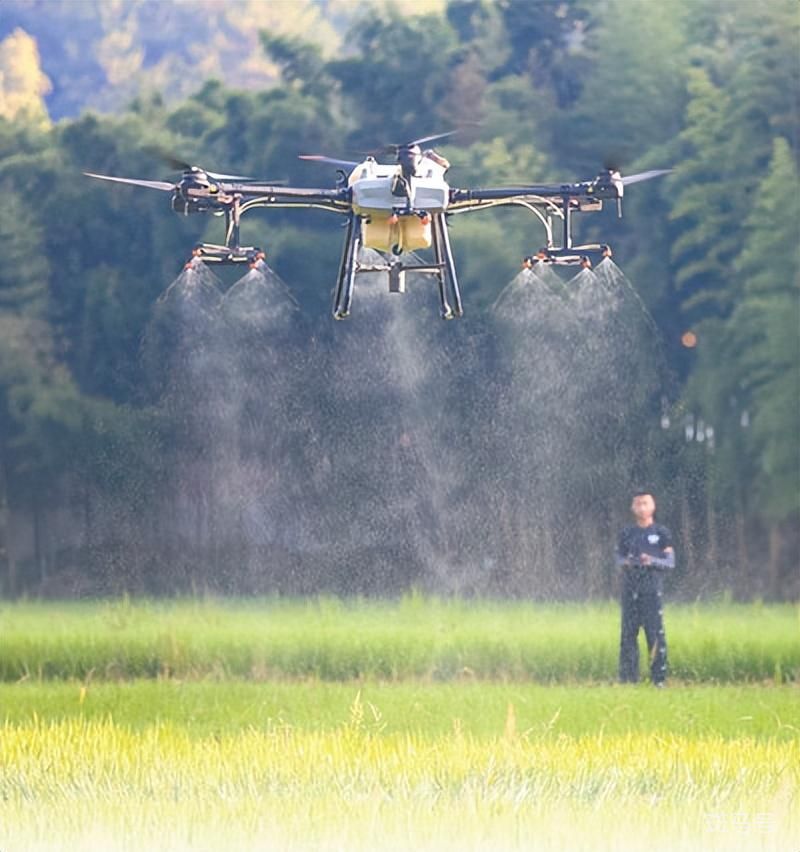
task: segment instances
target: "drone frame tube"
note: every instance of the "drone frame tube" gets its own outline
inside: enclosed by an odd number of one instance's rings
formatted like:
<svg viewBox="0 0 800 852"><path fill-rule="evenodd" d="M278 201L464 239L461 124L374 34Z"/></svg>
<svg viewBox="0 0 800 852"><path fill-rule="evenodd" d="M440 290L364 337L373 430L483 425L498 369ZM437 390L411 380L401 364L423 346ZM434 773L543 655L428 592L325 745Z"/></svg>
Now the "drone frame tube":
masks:
<svg viewBox="0 0 800 852"><path fill-rule="evenodd" d="M438 268L437 275L440 303L440 309L442 318L448 319L454 316L453 310L448 301L445 271L446 267L444 244L441 235L441 223L439 215L434 215L432 223L432 233L433 245L436 262Z"/></svg>
<svg viewBox="0 0 800 852"><path fill-rule="evenodd" d="M361 223L358 214L351 212L347 218L346 232L334 295L333 317L341 321L349 316L352 301L358 262L358 257L361 241Z"/></svg>
<svg viewBox="0 0 800 852"><path fill-rule="evenodd" d="M433 217L434 243L436 247L437 261L441 262L441 256L443 255L444 265L440 273L441 286L446 292L448 284L453 301L453 307L449 316L445 312L446 297L442 301L442 318L463 317L463 307L451 244L449 238L449 232L445 214L440 212Z"/></svg>

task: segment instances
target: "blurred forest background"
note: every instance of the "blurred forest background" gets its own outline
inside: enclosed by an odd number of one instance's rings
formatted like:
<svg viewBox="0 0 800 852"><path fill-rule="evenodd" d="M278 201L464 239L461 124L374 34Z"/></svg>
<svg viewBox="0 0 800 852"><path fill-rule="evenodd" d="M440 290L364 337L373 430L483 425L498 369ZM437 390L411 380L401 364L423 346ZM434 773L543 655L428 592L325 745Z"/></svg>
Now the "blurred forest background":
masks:
<svg viewBox="0 0 800 852"><path fill-rule="evenodd" d="M334 0L81 0L0 0L0 593L60 595L179 591L387 593L415 586L440 592L568 597L610 594L614 589L613 545L634 485L647 483L658 495L661 520L673 528L681 564L675 594L797 599L800 589L800 15L796 0L435 0L399 3ZM441 149L451 162L451 186L591 179L608 160L628 171L674 166L668 178L629 188L621 222L610 211L579 222L580 236L609 242L632 288L518 278L519 261L544 241L534 219L523 212L490 212L453 218L453 241L468 313L459 323L440 322L425 278L404 297L383 297L384 285L357 289L351 320L334 324L328 309L343 233L327 213L273 211L250 214L243 240L264 246L274 273L233 284L234 277L176 277L194 242L222 238L218 219L174 216L162 194L90 181L81 171L163 180L168 170L152 154L155 148L213 169L313 186L332 186L333 173L296 157L309 151L337 157L460 127Z"/></svg>

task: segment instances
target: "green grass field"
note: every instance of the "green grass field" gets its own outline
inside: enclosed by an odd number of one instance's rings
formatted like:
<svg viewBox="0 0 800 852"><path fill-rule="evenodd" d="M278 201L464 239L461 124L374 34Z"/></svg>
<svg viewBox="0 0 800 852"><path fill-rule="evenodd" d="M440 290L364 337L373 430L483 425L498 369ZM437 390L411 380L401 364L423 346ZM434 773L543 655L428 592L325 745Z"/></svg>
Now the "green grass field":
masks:
<svg viewBox="0 0 800 852"><path fill-rule="evenodd" d="M309 600L35 603L0 603L0 851L41 850L374 850L679 850L800 850L800 607L727 605L668 608L667 627L674 677L666 690L614 684L619 617L614 605L570 606L431 600L415 596L392 602Z"/></svg>
<svg viewBox="0 0 800 852"><path fill-rule="evenodd" d="M429 599L413 595L393 602L333 599L225 601L216 600L71 603L67 604L27 603L0 606L0 680L71 678L119 679L157 677L237 677L260 680L307 677L338 681L358 678L450 680L457 677L551 681L613 681L616 676L620 614L616 604L562 605ZM682 681L800 681L800 605L721 605L669 606L665 615L672 677Z"/></svg>
<svg viewBox="0 0 800 852"><path fill-rule="evenodd" d="M305 732L333 731L352 723L355 712L361 712L360 727L374 734L407 734L434 738L452 733L456 727L467 735L485 739L503 735L511 712L517 732L530 737L649 734L788 742L800 735L800 691L796 687L768 688L752 685L697 686L673 688L663 692L644 686L617 686L541 685L519 682L388 683L367 681L362 683L209 681L154 680L107 683L54 682L0 685L1 721L14 725L68 721L107 722L138 732L161 723L183 728L191 738L234 734L244 729L267 730L282 728Z"/></svg>

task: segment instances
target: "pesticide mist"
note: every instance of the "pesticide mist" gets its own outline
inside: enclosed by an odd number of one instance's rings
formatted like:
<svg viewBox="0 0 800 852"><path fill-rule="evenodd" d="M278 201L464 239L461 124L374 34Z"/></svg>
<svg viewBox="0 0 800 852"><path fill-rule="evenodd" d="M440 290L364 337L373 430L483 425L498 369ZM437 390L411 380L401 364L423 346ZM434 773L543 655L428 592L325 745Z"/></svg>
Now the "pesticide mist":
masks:
<svg viewBox="0 0 800 852"><path fill-rule="evenodd" d="M154 307L142 348L147 398L162 426L151 450L158 475L151 498L120 526L136 541L125 569L126 583L152 591L198 588L241 593L394 593L413 585L434 592L517 594L548 598L605 589L608 552L628 488L647 459L645 437L658 419L659 356L652 322L625 276L608 258L595 269L562 276L549 267L522 271L502 292L491 312L450 323L440 322L434 278L409 272L406 295L388 294L384 274L360 274L349 322L310 321L297 306L288 287L263 262L227 288L205 265L195 263L182 272Z"/></svg>

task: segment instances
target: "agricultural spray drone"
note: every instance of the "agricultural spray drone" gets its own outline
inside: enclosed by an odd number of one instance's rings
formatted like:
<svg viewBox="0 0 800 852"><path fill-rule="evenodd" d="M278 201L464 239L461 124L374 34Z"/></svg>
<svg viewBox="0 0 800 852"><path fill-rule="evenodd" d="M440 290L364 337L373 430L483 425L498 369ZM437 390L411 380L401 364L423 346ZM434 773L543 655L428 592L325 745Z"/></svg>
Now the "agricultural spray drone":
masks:
<svg viewBox="0 0 800 852"><path fill-rule="evenodd" d="M463 315L462 300L448 232L448 216L499 206L520 205L534 214L545 228L546 245L525 260L526 265L545 264L590 266L598 257L609 256L612 250L604 244L573 245L572 220L573 213L600 211L605 200L616 201L619 216L625 186L666 174L669 169L657 169L625 177L610 167L591 180L559 184L522 184L514 186L465 189L451 187L444 178L450 163L426 144L450 136L452 132L388 146L367 156L360 162L335 159L320 155L304 155L300 158L324 163L337 167L336 188L304 188L208 171L171 159L170 164L183 172L177 182L145 180L86 173L90 177L170 192L172 209L181 214L212 213L225 216L225 242L221 245L201 243L193 249L193 260L223 264L255 264L265 256L261 248L240 245L240 221L243 214L254 208L318 208L346 216L346 234L335 288L333 314L337 320L349 316L357 275L367 272L387 272L390 292L404 292L406 271L432 274L437 280L442 318L449 319ZM380 263L363 263L359 256L362 246L382 252ZM422 249L433 249L433 259L427 263L407 253ZM395 160L389 164L379 163L377 158L390 154Z"/></svg>

